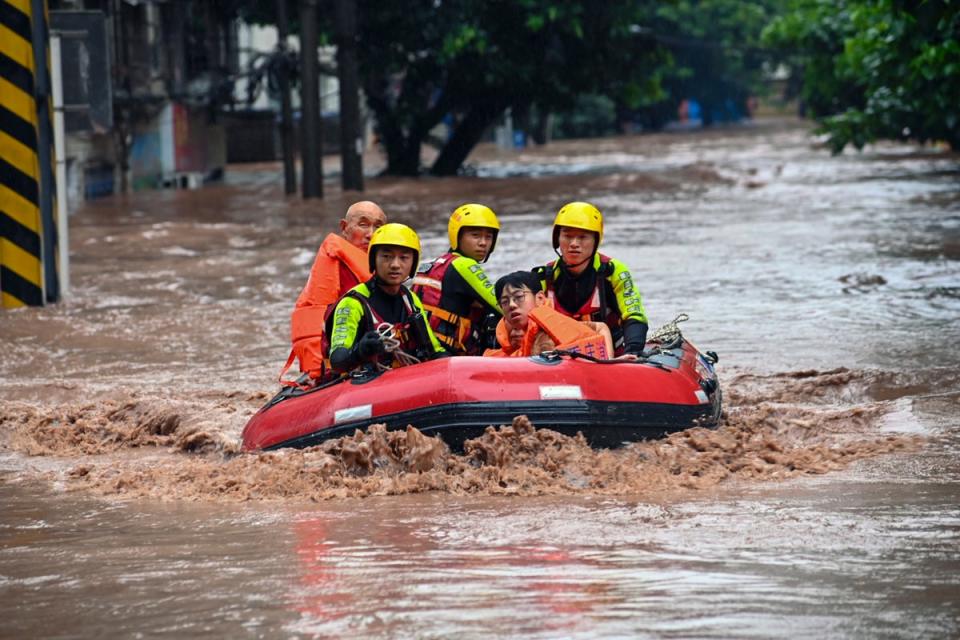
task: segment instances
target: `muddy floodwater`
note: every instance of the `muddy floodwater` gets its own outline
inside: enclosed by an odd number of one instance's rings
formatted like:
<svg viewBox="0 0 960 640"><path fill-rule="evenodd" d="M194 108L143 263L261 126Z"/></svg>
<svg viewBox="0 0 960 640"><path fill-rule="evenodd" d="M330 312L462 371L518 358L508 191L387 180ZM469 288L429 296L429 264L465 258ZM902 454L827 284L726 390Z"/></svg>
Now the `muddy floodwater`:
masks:
<svg viewBox="0 0 960 640"><path fill-rule="evenodd" d="M240 433L247 419L277 390L277 374L288 353L288 316L321 240L356 196L341 193L331 178L322 203L283 198L279 166L232 167L224 184L193 191L150 192L89 203L71 217L71 293L62 305L0 312L0 637L39 637L682 638L957 638L960 623L960 157L938 149L886 144L832 158L801 123L766 121L724 130L567 142L519 153L480 147L471 158L469 178L407 180L369 177L364 197L379 201L390 218L418 228L428 258L446 249L446 219L455 205L476 200L496 209L503 227L488 270L494 277L550 260L550 223L567 200L590 200L606 213L603 251L629 264L655 328L687 312L684 334L702 349L716 350L725 407L717 430L693 429L662 440L597 451L517 417L511 425L496 425L459 456L415 430L361 434L306 451L241 454Z"/></svg>

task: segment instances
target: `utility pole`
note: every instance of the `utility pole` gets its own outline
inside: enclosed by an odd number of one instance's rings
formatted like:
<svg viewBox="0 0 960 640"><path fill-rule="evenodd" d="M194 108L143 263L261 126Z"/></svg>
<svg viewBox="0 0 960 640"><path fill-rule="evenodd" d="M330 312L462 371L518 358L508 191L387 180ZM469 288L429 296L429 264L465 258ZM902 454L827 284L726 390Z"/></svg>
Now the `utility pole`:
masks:
<svg viewBox="0 0 960 640"><path fill-rule="evenodd" d="M360 127L358 85L356 0L336 0L338 76L339 80L342 178L343 189L360 191L364 190L362 158L363 139Z"/></svg>
<svg viewBox="0 0 960 640"><path fill-rule="evenodd" d="M56 302L60 300L60 287L56 266L57 243L54 204L54 197L67 198L66 194L57 194L54 176L54 159L51 152L53 146L52 115L50 109L51 87L48 72L48 34L46 13L47 3L43 0L32 0L30 4L32 13L31 31L35 70L35 100L37 117L39 174L38 178L39 190L38 202L44 231L42 235L42 248L45 302Z"/></svg>
<svg viewBox="0 0 960 640"><path fill-rule="evenodd" d="M290 68L288 62L287 37L289 33L289 25L287 13L286 0L277 0L278 53L283 57L279 75L279 85L281 101L281 141L284 171L284 190L287 195L295 193L297 189L297 181L294 156L293 124L290 85Z"/></svg>
<svg viewBox="0 0 960 640"><path fill-rule="evenodd" d="M322 198L322 144L320 122L319 84L318 67L317 0L303 0L300 8L301 26L301 60L302 76L301 80L302 130L302 155L303 177L302 194L304 198Z"/></svg>

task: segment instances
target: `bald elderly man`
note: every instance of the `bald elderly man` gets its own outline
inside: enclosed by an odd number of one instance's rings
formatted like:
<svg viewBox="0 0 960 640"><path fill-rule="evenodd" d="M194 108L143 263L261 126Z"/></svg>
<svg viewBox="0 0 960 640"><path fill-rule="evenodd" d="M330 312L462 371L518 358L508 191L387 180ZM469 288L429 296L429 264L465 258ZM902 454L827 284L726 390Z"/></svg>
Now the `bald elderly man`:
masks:
<svg viewBox="0 0 960 640"><path fill-rule="evenodd" d="M386 215L376 203L369 201L361 201L351 205L339 223L339 233L331 233L325 238L318 251L308 280L297 300L291 319L292 351L281 374L281 379L296 357L301 371L309 375L309 382L315 383L325 375L323 347L323 333L327 311L344 293L360 283L368 281L371 277L368 264L367 251L371 237L375 231L386 223Z"/></svg>

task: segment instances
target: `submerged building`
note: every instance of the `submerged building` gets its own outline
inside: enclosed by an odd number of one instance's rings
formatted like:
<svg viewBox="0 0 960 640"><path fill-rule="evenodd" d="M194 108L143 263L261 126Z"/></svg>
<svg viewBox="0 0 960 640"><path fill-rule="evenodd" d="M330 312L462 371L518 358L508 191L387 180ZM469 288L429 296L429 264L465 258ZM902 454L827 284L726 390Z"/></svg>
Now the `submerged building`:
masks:
<svg viewBox="0 0 960 640"><path fill-rule="evenodd" d="M191 188L222 178L229 161L268 161L280 158L277 124L278 100L257 68L264 56L276 50L277 28L246 24L238 15L234 3L196 0L49 0L51 33L63 37L66 116L67 197L72 209L82 200L119 192L163 187ZM321 75L320 95L329 144L336 140L337 84L334 75ZM332 65L333 50L320 48L319 57ZM289 37L291 49L297 51L297 37ZM300 102L294 91L295 116Z"/></svg>

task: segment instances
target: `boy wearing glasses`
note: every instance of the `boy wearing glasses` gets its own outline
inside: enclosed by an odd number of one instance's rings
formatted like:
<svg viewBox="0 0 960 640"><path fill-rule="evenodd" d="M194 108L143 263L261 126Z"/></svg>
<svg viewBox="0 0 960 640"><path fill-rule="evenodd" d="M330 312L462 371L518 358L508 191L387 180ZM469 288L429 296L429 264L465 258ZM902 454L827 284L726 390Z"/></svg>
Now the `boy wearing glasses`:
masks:
<svg viewBox="0 0 960 640"><path fill-rule="evenodd" d="M609 330L603 323L583 322L577 321L554 310L542 289L539 278L530 271L518 271L500 278L495 285L496 295L504 314L496 329L496 336L501 349L487 350L483 355L498 357L526 357L557 349L579 353L604 360L613 358L613 348Z"/></svg>

